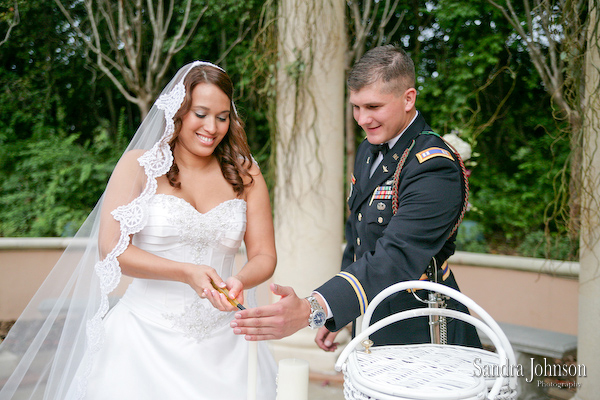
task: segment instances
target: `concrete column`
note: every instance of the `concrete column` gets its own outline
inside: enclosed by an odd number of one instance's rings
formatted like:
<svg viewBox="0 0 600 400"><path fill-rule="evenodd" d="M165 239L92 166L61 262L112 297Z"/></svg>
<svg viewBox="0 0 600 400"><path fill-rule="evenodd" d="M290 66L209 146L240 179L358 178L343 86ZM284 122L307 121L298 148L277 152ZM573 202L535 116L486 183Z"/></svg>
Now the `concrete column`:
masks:
<svg viewBox="0 0 600 400"><path fill-rule="evenodd" d="M346 49L344 27L344 0L281 0L279 4L279 54L277 114L278 138L276 145L277 175L274 203L278 263L274 278L276 283L293 287L298 295L303 297L340 270L343 235L344 195L343 190L344 168L344 57ZM331 371L336 357L317 348L314 342L315 331L307 328L288 338L272 343L276 358L298 357L309 361L311 369L322 372Z"/></svg>
<svg viewBox="0 0 600 400"><path fill-rule="evenodd" d="M590 0L590 26L588 40L588 51L586 59L585 78L586 95L584 127L583 160L582 222L581 227L580 257L578 342L577 363L586 367L587 377L578 377L579 387L575 398L583 400L597 399L600 392L600 381L598 377L600 370L600 343L597 336L600 331L600 96L598 89L600 82L600 35L598 31L599 13L595 0Z"/></svg>

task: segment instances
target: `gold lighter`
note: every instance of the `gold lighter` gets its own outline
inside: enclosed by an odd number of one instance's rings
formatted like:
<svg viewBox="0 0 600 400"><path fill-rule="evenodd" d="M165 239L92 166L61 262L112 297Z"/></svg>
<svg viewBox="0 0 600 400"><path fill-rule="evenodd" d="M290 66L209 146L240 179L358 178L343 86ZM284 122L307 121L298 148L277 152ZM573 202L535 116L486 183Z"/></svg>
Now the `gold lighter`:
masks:
<svg viewBox="0 0 600 400"><path fill-rule="evenodd" d="M230 297L228 289L218 287L212 280L211 282L212 286L218 291L223 294L224 294L227 299L229 303L241 310L245 310L245 307L235 299Z"/></svg>

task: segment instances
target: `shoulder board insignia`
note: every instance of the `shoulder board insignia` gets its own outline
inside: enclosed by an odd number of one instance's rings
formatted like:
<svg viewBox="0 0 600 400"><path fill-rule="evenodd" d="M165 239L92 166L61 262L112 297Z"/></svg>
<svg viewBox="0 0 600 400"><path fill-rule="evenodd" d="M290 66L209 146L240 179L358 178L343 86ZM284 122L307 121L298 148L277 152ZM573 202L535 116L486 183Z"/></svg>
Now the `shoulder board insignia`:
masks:
<svg viewBox="0 0 600 400"><path fill-rule="evenodd" d="M416 156L420 163L422 163L432 158L439 157L444 157L454 161L454 159L449 151L441 148L436 147L432 147L427 149L416 154Z"/></svg>

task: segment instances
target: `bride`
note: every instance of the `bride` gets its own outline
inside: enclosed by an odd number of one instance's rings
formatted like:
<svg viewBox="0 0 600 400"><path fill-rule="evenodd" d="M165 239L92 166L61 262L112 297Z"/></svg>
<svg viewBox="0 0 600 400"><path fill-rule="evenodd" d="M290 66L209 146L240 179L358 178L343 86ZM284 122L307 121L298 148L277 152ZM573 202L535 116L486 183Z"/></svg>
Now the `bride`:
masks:
<svg viewBox="0 0 600 400"><path fill-rule="evenodd" d="M249 371L248 342L228 329L235 307L225 294L243 304L245 291L269 279L274 272L276 257L271 212L267 187L258 167L251 157L244 130L233 101L233 86L226 72L213 64L196 62L184 66L167 86L144 121L113 172L103 197L57 265L0 347L0 355L4 352L14 359L14 368L7 378L0 376L0 398L89 399L246 399ZM258 350L257 399L274 399L276 366L266 346L261 343ZM112 293L120 281L121 273L134 278L123 296L111 309ZM248 262L234 275L234 257L244 241ZM41 304L50 300L54 306L45 317L40 316Z"/></svg>

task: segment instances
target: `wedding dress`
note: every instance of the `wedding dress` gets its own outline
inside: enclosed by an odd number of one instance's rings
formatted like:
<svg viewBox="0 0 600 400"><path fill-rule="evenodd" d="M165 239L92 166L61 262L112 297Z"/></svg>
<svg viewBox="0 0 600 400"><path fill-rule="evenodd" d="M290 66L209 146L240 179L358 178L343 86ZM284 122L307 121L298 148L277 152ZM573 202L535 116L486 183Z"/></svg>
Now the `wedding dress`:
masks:
<svg viewBox="0 0 600 400"><path fill-rule="evenodd" d="M229 325L234 313L221 312L213 307L208 300L200 298L189 285L179 282L135 278L121 299L104 318L105 333L104 346L95 359L87 387L87 399L134 399L155 400L176 399L212 400L222 398L246 400L248 375L248 343L243 337L234 335ZM206 213L201 213L183 199L170 195L156 194L149 200L147 225L132 238L133 245L162 257L182 262L210 265L224 280L231 276L236 254L242 242L246 227L246 203L242 199L227 200ZM258 353L257 399L275 399L275 386L276 366L265 343L260 343Z"/></svg>
<svg viewBox="0 0 600 400"><path fill-rule="evenodd" d="M218 70L223 82L230 80L222 68L208 62L196 61L182 67L164 89L133 137L125 152L145 150L135 166L130 166L113 182L112 176L105 192L33 298L0 346L0 400L121 400L247 399L248 369L257 370L257 400L274 400L276 390L276 366L265 343L257 343L257 363L248 360L249 344L243 337L235 335L229 326L234 314L219 311L184 283L158 280L133 279L124 296L111 308L121 292L121 270L118 259L131 243L148 252L177 261L209 265L225 280L232 275L235 258L246 231L246 202L241 199L228 200L203 214L181 198L157 193L157 179L168 173L174 162L170 142L175 132L175 116L186 98L185 78L190 70L197 68L209 73ZM118 229L102 230L105 246L99 247L103 206L110 211L109 225L117 222ZM231 122L240 124L235 105L231 99ZM249 150L238 150L239 156L250 161ZM253 306L251 293L245 299Z"/></svg>

